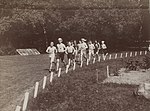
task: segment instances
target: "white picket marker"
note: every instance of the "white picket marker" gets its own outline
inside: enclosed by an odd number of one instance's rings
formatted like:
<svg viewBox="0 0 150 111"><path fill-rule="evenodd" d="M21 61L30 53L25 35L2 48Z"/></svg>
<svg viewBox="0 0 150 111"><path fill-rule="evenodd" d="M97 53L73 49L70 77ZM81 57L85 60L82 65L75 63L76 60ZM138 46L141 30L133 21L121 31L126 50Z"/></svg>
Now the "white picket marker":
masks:
<svg viewBox="0 0 150 111"><path fill-rule="evenodd" d="M117 59L117 52L115 55L115 59Z"/></svg>
<svg viewBox="0 0 150 111"><path fill-rule="evenodd" d="M44 76L43 83L43 89L45 89L47 77L48 76Z"/></svg>
<svg viewBox="0 0 150 111"><path fill-rule="evenodd" d="M112 55L110 53L109 60L112 58Z"/></svg>
<svg viewBox="0 0 150 111"><path fill-rule="evenodd" d="M89 63L89 59L87 59L87 62L86 64L88 67Z"/></svg>
<svg viewBox="0 0 150 111"><path fill-rule="evenodd" d="M66 73L68 73L69 65L67 65L66 68Z"/></svg>
<svg viewBox="0 0 150 111"><path fill-rule="evenodd" d="M34 97L35 99L37 96L38 92L39 82L36 82L35 84Z"/></svg>
<svg viewBox="0 0 150 111"><path fill-rule="evenodd" d="M93 65L95 63L96 59L94 56L93 61Z"/></svg>
<svg viewBox="0 0 150 111"><path fill-rule="evenodd" d="M120 58L123 58L123 54L121 52Z"/></svg>
<svg viewBox="0 0 150 111"><path fill-rule="evenodd" d="M104 55L103 58L104 62L106 59L106 55Z"/></svg>
<svg viewBox="0 0 150 111"><path fill-rule="evenodd" d="M137 50L135 53L135 56L137 56Z"/></svg>
<svg viewBox="0 0 150 111"><path fill-rule="evenodd" d="M100 62L101 56L98 56L98 62Z"/></svg>
<svg viewBox="0 0 150 111"><path fill-rule="evenodd" d="M147 51L145 51L145 55L147 55Z"/></svg>
<svg viewBox="0 0 150 111"><path fill-rule="evenodd" d="M26 91L25 96L23 103L22 111L26 111L27 110L27 106L29 97L29 92L27 92Z"/></svg>
<svg viewBox="0 0 150 111"><path fill-rule="evenodd" d="M54 72L51 72L50 79L51 84L53 80L53 78Z"/></svg>
<svg viewBox="0 0 150 111"><path fill-rule="evenodd" d="M76 62L74 62L73 69L74 71L76 68Z"/></svg>
<svg viewBox="0 0 150 111"><path fill-rule="evenodd" d="M16 106L16 107L15 111L21 111L21 106Z"/></svg>
<svg viewBox="0 0 150 111"><path fill-rule="evenodd" d="M106 71L107 74L108 79L110 77L109 74L109 66L107 66L107 73Z"/></svg>
<svg viewBox="0 0 150 111"><path fill-rule="evenodd" d="M140 51L140 55L142 55L142 51Z"/></svg>
<svg viewBox="0 0 150 111"><path fill-rule="evenodd" d="M81 61L81 63L80 67L84 66L83 65L83 61Z"/></svg>
<svg viewBox="0 0 150 111"><path fill-rule="evenodd" d="M125 57L129 56L128 55L127 51Z"/></svg>
<svg viewBox="0 0 150 111"><path fill-rule="evenodd" d="M61 68L59 68L58 73L58 77L60 77L61 73Z"/></svg>
<svg viewBox="0 0 150 111"><path fill-rule="evenodd" d="M132 57L132 52L130 52L130 57Z"/></svg>

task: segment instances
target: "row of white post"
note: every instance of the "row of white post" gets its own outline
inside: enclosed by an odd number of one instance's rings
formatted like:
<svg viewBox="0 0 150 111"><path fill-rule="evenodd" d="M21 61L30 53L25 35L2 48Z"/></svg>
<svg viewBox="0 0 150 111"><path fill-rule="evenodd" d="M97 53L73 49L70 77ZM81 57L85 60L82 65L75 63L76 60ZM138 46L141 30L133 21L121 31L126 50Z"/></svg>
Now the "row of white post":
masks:
<svg viewBox="0 0 150 111"><path fill-rule="evenodd" d="M107 66L106 71L107 78L111 77L110 76L110 71L109 73L110 69L109 71L109 66ZM139 53L139 55L140 55L144 54L147 55L147 51L142 52L141 50ZM134 56L133 55L133 52L130 52L129 58L130 57ZM110 53L109 57L109 61L111 59L112 55ZM121 53L120 56L120 58L123 58L123 53ZM126 51L125 56L126 57L128 57L128 53ZM135 53L135 56L137 56L138 54L137 50ZM117 52L115 55L115 59L117 59Z"/></svg>
<svg viewBox="0 0 150 111"><path fill-rule="evenodd" d="M26 111L27 110L27 106L29 98L29 92L26 92L24 98L22 109L22 111ZM34 92L34 96L32 97L36 98L38 94L39 84L39 82L37 82L35 83ZM47 76L44 76L43 81L42 89L43 88L44 90L46 86ZM51 72L50 77L50 83L52 83L54 76L54 72ZM16 107L15 111L21 111L21 106L16 106ZM110 77L109 72L109 66L107 66L107 77L109 78ZM61 68L59 68L58 73L58 77L62 76L61 75ZM73 70L77 69L76 68L76 62L74 62L73 65ZM69 65L67 65L65 72L68 73L69 69ZM118 54L116 52L115 57L116 60L118 58ZM112 55L110 54L108 59L110 59L108 60L112 59ZM133 55L133 52L130 52L130 57L134 56ZM98 62L100 62L101 58L101 56L98 57ZM83 65L83 61L81 61L80 67L84 66ZM121 53L120 56L120 58L123 58L123 53ZM96 58L93 59L93 65L96 61ZM86 65L89 65L89 61L87 58L87 62ZM128 53L125 53L125 57L128 57ZM135 55L136 57L138 53L138 52L136 50ZM139 54L142 55L142 51L141 50ZM144 54L145 54L146 56L147 52L146 50Z"/></svg>

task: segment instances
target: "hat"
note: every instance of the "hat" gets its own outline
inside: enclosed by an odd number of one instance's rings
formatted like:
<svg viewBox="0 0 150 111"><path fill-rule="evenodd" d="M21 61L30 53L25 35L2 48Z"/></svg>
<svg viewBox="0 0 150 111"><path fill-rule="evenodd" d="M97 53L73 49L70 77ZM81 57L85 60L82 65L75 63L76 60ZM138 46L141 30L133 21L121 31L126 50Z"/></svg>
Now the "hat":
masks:
<svg viewBox="0 0 150 111"><path fill-rule="evenodd" d="M86 39L82 38L81 39L82 41L86 41Z"/></svg>
<svg viewBox="0 0 150 111"><path fill-rule="evenodd" d="M62 38L58 38L58 41L62 41Z"/></svg>

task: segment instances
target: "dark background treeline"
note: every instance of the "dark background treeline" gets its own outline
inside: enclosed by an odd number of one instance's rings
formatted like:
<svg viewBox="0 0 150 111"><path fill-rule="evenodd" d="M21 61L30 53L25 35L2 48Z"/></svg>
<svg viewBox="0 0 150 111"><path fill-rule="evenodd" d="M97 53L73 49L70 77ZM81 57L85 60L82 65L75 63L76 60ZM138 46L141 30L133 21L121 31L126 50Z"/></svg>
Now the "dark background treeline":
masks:
<svg viewBox="0 0 150 111"><path fill-rule="evenodd" d="M69 40L78 40L82 37L93 40L105 40L110 50L124 50L129 48L127 47L142 47L147 45L144 41L149 40L149 27L148 29L149 19L148 0L143 0L142 3L137 0L42 0L44 1L38 0L20 0L22 1L14 0L2 0L0 3L0 55L14 54L16 48L37 48L40 52L44 52L50 41L55 41L56 43L58 37L62 37L65 42Z"/></svg>

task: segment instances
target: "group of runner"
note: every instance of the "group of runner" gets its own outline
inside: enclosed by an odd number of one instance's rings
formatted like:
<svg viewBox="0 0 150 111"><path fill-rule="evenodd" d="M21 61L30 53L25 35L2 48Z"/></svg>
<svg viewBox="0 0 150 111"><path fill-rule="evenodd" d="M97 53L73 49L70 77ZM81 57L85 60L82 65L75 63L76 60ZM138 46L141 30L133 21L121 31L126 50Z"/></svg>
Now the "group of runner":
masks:
<svg viewBox="0 0 150 111"><path fill-rule="evenodd" d="M82 40L78 41L78 44L76 40L67 42L67 46L64 44L62 38L58 38L58 44L55 46L54 42L50 42L50 46L48 47L46 51L49 55L50 62L49 71L53 71L52 70L53 65L56 65L56 70L57 72L60 66L60 62L64 64L65 66L68 65L69 67L75 62L83 63L83 61L84 59L89 62L93 57L94 61L95 59L100 57L100 54L102 54L104 59L107 54L107 47L104 41L98 42L96 39L93 43L91 40L87 41L86 39L82 38L80 39ZM66 53L68 60L68 62L67 65L64 59Z"/></svg>

